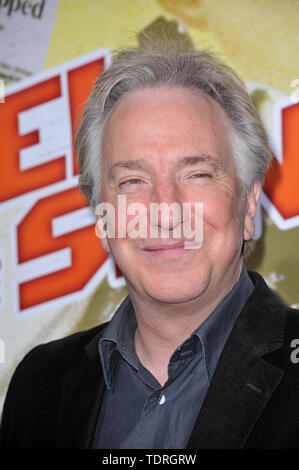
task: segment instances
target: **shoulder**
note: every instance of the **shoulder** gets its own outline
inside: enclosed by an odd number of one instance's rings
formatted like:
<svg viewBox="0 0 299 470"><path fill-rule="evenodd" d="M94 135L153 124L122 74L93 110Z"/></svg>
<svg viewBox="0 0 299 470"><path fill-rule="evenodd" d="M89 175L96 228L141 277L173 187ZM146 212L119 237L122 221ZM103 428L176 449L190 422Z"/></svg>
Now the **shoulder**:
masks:
<svg viewBox="0 0 299 470"><path fill-rule="evenodd" d="M16 368L9 385L4 404L0 432L0 448L35 446L38 441L41 446L54 445L53 440L55 436L60 403L64 388L65 378L74 370L85 369L91 359L88 350L89 345L94 343L94 354L96 367L99 363L99 355L96 355L96 349L97 339L106 325L103 324L94 328L70 335L67 337L36 346L30 351L26 355Z"/></svg>
<svg viewBox="0 0 299 470"><path fill-rule="evenodd" d="M17 375L22 375L28 373L37 376L41 371L49 369L53 371L57 375L59 372L86 361L88 358L88 348L91 343L97 344L97 338L99 338L107 323L105 323L87 330L78 332L66 337L36 346L28 352L18 366L15 373Z"/></svg>
<svg viewBox="0 0 299 470"><path fill-rule="evenodd" d="M248 271L250 277L254 285L254 289L250 299L250 303L252 307L256 304L263 313L269 312L273 314L273 319L275 318L275 314L279 311L280 316L283 316L286 322L291 324L297 329L299 326L299 311L289 306L287 303L279 294L269 287L263 277L259 274L253 271Z"/></svg>
<svg viewBox="0 0 299 470"><path fill-rule="evenodd" d="M100 338L102 331L107 324L103 324L88 330L79 332L60 339L36 346L27 353L18 365L15 370L10 381L4 405L4 415L8 408L12 407L22 401L23 405L28 404L34 399L37 405L42 396L52 396L54 400L57 399L66 377L71 370L78 367L86 365L90 359L90 357L87 351L90 344L94 343L94 356L99 363L99 356L97 353L97 338ZM21 401L19 397L23 397Z"/></svg>
<svg viewBox="0 0 299 470"><path fill-rule="evenodd" d="M272 344L272 352L271 357L292 371L295 362L290 359L294 357L294 348L299 347L299 311L291 307L274 291L268 287L263 277L256 273L248 271L254 286L254 290L247 304L247 325L254 326L255 340L260 340L261 344L263 338L267 338ZM296 370L299 378L298 370L299 363ZM298 364L299 362L299 351L298 353Z"/></svg>

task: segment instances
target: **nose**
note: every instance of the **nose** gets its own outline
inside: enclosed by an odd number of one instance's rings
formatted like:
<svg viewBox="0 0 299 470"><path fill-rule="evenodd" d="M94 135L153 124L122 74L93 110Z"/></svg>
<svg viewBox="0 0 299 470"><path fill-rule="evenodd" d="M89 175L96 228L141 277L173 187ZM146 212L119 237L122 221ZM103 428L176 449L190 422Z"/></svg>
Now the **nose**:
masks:
<svg viewBox="0 0 299 470"><path fill-rule="evenodd" d="M150 208L150 227L158 229L162 231L166 230L172 232L177 228L179 228L182 222L182 203L180 191L175 181L170 179L168 180L158 180L152 192Z"/></svg>

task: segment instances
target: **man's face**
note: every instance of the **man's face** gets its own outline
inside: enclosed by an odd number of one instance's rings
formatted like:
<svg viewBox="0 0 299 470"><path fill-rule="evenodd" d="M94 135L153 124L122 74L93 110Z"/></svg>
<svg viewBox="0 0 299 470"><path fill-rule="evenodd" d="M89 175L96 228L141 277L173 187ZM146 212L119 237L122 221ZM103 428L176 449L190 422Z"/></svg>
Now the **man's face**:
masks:
<svg viewBox="0 0 299 470"><path fill-rule="evenodd" d="M132 203L142 203L147 210L147 220L153 224L149 216L151 203L177 203L182 207L185 202L191 203L191 222L194 229L195 203L203 203L203 240L200 248L188 248L184 242L184 235L179 239L172 236L174 227L183 223L183 219L170 214L167 220L161 216L156 223L160 238L150 238L149 233L141 238L132 238L128 230L126 238L108 238L101 240L105 251L111 252L117 264L124 274L131 295L147 300L171 304L175 304L199 299L203 296L207 299L226 293L227 289L238 277L241 266L240 254L244 236L250 238L252 228L245 204L239 202L239 190L234 161L228 137L226 116L221 107L209 98L197 91L172 87L157 87L131 92L120 100L113 110L106 124L103 143L102 182L102 201L112 203L117 213L118 196L125 195L127 208ZM162 231L169 224L169 238L161 238ZM127 223L134 217L127 214Z"/></svg>

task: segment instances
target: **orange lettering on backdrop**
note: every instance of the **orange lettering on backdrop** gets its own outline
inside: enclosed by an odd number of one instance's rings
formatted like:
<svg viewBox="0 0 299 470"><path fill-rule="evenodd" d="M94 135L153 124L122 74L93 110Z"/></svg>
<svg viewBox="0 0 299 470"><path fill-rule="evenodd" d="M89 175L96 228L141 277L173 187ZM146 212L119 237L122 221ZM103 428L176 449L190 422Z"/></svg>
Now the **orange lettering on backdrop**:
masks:
<svg viewBox="0 0 299 470"><path fill-rule="evenodd" d="M282 110L282 126L283 160L282 165L274 158L271 166L266 175L264 190L268 197L284 219L287 219L299 215L299 186L298 182L299 172L299 158L298 154L299 142L299 103L287 107Z"/></svg>
<svg viewBox="0 0 299 470"><path fill-rule="evenodd" d="M2 202L40 188L44 187L62 180L65 178L65 158L62 156L50 162L44 163L36 167L27 169L22 171L20 168L20 159L19 154L20 150L38 143L39 139L38 130L22 136L19 135L18 124L18 116L21 112L61 96L60 83L60 77L57 76L6 97L5 103L0 106L0 126L2 138L0 142L1 158L0 187L0 202Z"/></svg>
<svg viewBox="0 0 299 470"><path fill-rule="evenodd" d="M52 219L67 214L82 208L87 207L77 187L44 198L36 203L17 228L18 242L18 260L20 264L57 251L67 247L71 248L71 266L61 270L23 283L19 286L20 300L20 310L25 309L50 300L73 293L83 288L103 263L107 255L101 250L99 241L94 232L94 226L92 225L55 237L52 233Z"/></svg>
<svg viewBox="0 0 299 470"><path fill-rule="evenodd" d="M103 59L97 60L68 71L68 78L69 98L71 117L73 136L73 162L74 174L79 174L79 168L74 143L74 132L80 121L80 115L96 80L102 72L104 68L104 61Z"/></svg>
<svg viewBox="0 0 299 470"><path fill-rule="evenodd" d="M45 274L33 265L34 272L29 268L28 280L24 280L18 285L19 295L18 311L22 311L46 302L60 298L79 291L85 287L107 258L100 245L99 240L95 235L93 222L80 228L64 227L66 232L55 237L52 224L53 219L69 215L73 212L88 207L71 179L69 189L57 193L40 199L37 193L37 202L17 225L17 257L19 266L24 266L24 263L41 260L43 256L54 255L60 250L69 248L71 253L70 266L49 269L50 274ZM5 177L4 186L0 187L2 201L66 179L66 161L63 157L24 171L20 171L19 150L39 142L38 131L19 137L18 128L18 113L61 96L60 77L57 76L7 97L5 108L0 108L0 124L7 136L3 149L5 156L5 166L2 173ZM72 138L74 142L74 130L80 113L87 99L95 80L104 69L104 58L99 58L67 71L68 91L66 105L70 114L72 126ZM73 175L79 173L73 144ZM80 227L80 221L76 224Z"/></svg>

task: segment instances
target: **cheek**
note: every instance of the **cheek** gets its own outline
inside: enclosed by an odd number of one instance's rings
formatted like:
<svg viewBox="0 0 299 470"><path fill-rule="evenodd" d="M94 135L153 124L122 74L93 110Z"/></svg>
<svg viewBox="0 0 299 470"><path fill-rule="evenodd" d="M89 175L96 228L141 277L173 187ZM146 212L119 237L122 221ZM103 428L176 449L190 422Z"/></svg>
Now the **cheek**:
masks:
<svg viewBox="0 0 299 470"><path fill-rule="evenodd" d="M131 239L131 235L135 239L134 232L139 233L139 237L147 236L148 218L149 211L146 204L140 201L131 201L127 199L127 201L120 205L115 207L115 229L116 237L119 237L123 239L126 238Z"/></svg>
<svg viewBox="0 0 299 470"><path fill-rule="evenodd" d="M239 227L239 221L238 204L236 198L229 192L226 193L221 191L221 192L216 191L212 195L212 193L207 197L203 198L203 215L204 229L208 230L215 229L226 231L232 230L232 227Z"/></svg>
<svg viewBox="0 0 299 470"><path fill-rule="evenodd" d="M115 262L119 268L123 273L127 272L129 266L131 266L132 254L130 249L130 245L128 245L128 239L120 239L114 238L116 239L108 239L107 243L109 246L109 253L111 253Z"/></svg>

